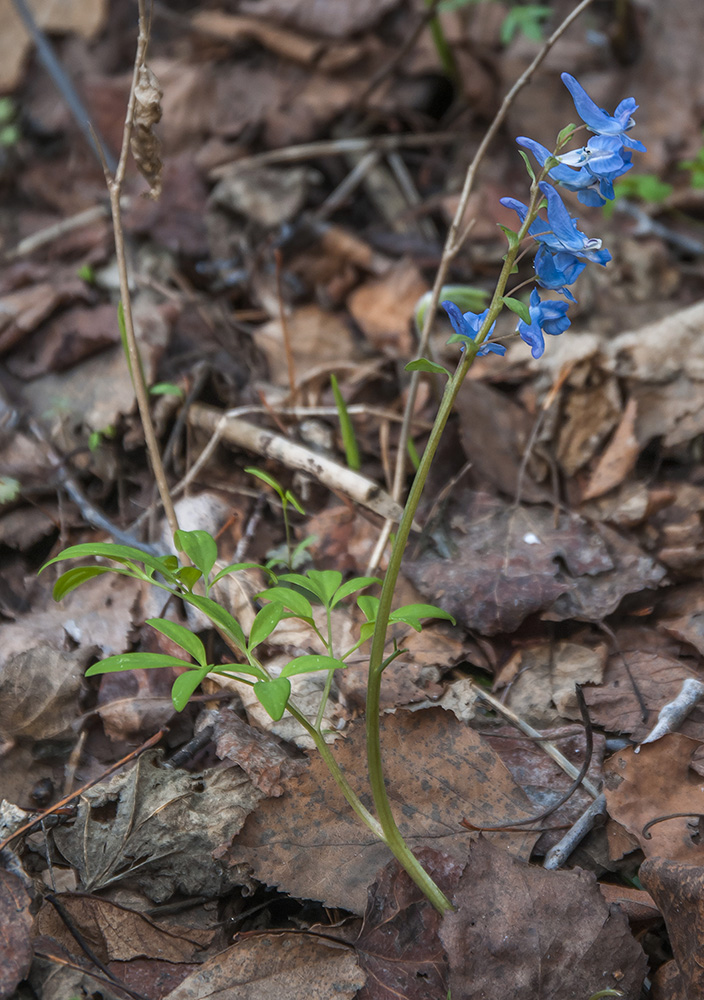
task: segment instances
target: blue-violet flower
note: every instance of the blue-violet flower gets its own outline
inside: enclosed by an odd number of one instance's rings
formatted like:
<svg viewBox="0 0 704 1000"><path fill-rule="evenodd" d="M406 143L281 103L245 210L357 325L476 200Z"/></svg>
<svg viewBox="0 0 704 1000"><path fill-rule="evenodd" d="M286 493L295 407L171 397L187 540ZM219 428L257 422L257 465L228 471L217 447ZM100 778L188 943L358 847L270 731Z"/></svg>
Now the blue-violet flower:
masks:
<svg viewBox="0 0 704 1000"><path fill-rule="evenodd" d="M448 315L455 333L447 343L462 341L466 345L467 341L473 344L488 314L488 309L479 314L471 312L462 313L459 307L453 301L446 300L441 303ZM502 345L487 342L495 330L496 322L491 327L484 341L477 351L477 357L490 353L505 354L506 348Z"/></svg>
<svg viewBox="0 0 704 1000"><path fill-rule="evenodd" d="M567 73L563 73L560 78L570 92L577 112L589 129L599 135L606 136L618 136L623 144L629 148L641 151L646 151L646 147L640 142L629 137L625 133L635 126L635 122L632 116L638 106L633 98L627 98L621 101L616 108L613 116L608 115L606 111L598 107L574 77Z"/></svg>
<svg viewBox="0 0 704 1000"><path fill-rule="evenodd" d="M568 303L555 300L541 301L537 290L533 289L530 296L529 310L531 321L530 325L526 324L523 320L519 320L517 329L521 337L531 348L531 355L536 359L541 357L545 349L544 334L556 336L564 332L570 325L570 321L567 317Z"/></svg>
<svg viewBox="0 0 704 1000"><path fill-rule="evenodd" d="M541 243L552 253L567 252L579 258L604 265L613 258L607 249L601 249L602 241L595 238L589 238L577 228L575 220L570 216L555 188L544 181L539 183L539 188L546 197L548 203L547 214L548 218L547 227L543 219L536 219L529 228L528 233ZM522 222L528 213L527 206L513 198L501 198L501 204L516 211Z"/></svg>

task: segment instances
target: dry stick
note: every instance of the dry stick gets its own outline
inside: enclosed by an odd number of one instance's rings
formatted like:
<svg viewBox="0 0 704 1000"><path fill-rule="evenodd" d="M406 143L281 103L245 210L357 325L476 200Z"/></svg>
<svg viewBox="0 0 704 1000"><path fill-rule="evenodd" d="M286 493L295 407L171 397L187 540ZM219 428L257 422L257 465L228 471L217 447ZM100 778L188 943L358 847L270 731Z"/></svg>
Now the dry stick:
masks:
<svg viewBox="0 0 704 1000"><path fill-rule="evenodd" d="M535 58L505 96L495 117L480 144L468 168L457 208L445 244L428 305L418 346L417 357L424 355L438 306L440 295L450 264L461 248L468 231L459 232L479 166L489 146L500 128L515 97L528 82L555 43L578 16L594 1L583 0L545 42ZM397 458L392 494L395 500L401 502L406 463L405 443L408 438L420 379L420 372L413 372L410 380ZM380 541L367 568L368 574L374 571L392 528L391 522L387 522L382 529Z"/></svg>
<svg viewBox="0 0 704 1000"><path fill-rule="evenodd" d="M139 35L119 161L115 174L111 175L105 163L106 182L109 191L113 223L116 254L128 357L139 411L152 468L171 533L175 534L179 527L160 453L157 437L151 417L148 394L142 372L141 358L135 334L131 304L124 237L121 219L121 192L125 177L136 99L136 89L140 70L145 64L149 36L145 0L139 0Z"/></svg>
<svg viewBox="0 0 704 1000"><path fill-rule="evenodd" d="M540 743L547 753L568 775L574 779L578 776L579 771L559 750L551 741L541 734L495 697L472 682L470 683L477 695L487 702L496 712L502 715L524 733ZM595 798L600 794L598 789L588 778L584 777L581 782L584 788Z"/></svg>
<svg viewBox="0 0 704 1000"><path fill-rule="evenodd" d="M580 816L559 842L552 847L545 856L543 867L547 870L554 870L561 867L594 826L597 819L606 813L606 796L602 793L594 801Z"/></svg>
<svg viewBox="0 0 704 1000"><path fill-rule="evenodd" d="M189 415L189 423L212 434L213 438L205 450L209 450L211 442L222 439L237 446L282 463L286 467L307 472L331 490L342 493L381 516L393 520L400 520L402 509L378 484L321 454L312 451L283 436L236 418L205 404L198 403L192 406Z"/></svg>

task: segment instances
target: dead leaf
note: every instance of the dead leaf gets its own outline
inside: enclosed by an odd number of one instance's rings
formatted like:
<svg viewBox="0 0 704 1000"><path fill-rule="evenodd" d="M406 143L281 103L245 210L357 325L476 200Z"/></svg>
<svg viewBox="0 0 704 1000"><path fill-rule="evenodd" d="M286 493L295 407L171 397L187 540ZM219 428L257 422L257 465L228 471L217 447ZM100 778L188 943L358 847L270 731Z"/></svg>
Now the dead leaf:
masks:
<svg viewBox="0 0 704 1000"><path fill-rule="evenodd" d="M360 357L348 327L341 318L314 305L309 305L295 309L286 320L294 359L296 378L300 380L309 374L313 368L324 364L334 371L335 362L350 361ZM279 319L273 319L255 331L254 341L267 357L272 381L278 385L288 385L288 376L281 323Z"/></svg>
<svg viewBox="0 0 704 1000"><path fill-rule="evenodd" d="M596 466L582 495L584 501L591 500L608 492L620 484L632 472L641 449L641 446L634 433L638 407L635 398L630 398L627 404L620 422L611 441L599 459Z"/></svg>
<svg viewBox="0 0 704 1000"><path fill-rule="evenodd" d="M32 959L32 940L31 936L33 920L30 910L31 898L18 876L4 870L0 870L0 994L3 998L12 996L18 983L26 978Z"/></svg>
<svg viewBox="0 0 704 1000"><path fill-rule="evenodd" d="M627 733L638 741L644 738L653 727L661 708L676 697L685 679L689 677L699 677L695 662L684 657L680 645L650 628L620 630L616 635L616 647L608 659L603 684L597 687L587 686L584 690L585 699L593 722L608 731ZM704 709L697 706L677 728L688 736L704 740ZM642 718L641 703L634 689L635 683L646 710L646 719Z"/></svg>
<svg viewBox="0 0 704 1000"><path fill-rule="evenodd" d="M71 828L57 828L54 832L55 841L62 854L79 873L84 889L91 891L126 879L135 883L154 901L163 902L177 892L187 895L216 896L248 881L242 870L225 866L213 860L212 853L219 845L230 840L240 828L245 817L262 797L238 767L218 768L195 774L161 767L159 752L146 752L132 768L89 790L81 797L77 816Z"/></svg>
<svg viewBox="0 0 704 1000"><path fill-rule="evenodd" d="M640 746L637 753L633 748L627 748L614 754L604 765L608 814L637 839L646 857L659 857L696 864L704 859L704 843L700 842L696 818L697 813L704 814L704 792L699 774L690 767L691 756L702 744L679 733L671 733L652 743ZM650 839L642 833L644 826L658 817L681 812L686 815L655 824L649 831Z"/></svg>
<svg viewBox="0 0 704 1000"><path fill-rule="evenodd" d="M611 432L616 427L621 416L621 401L618 383L614 377L604 379L594 374L595 362L591 360L582 363L573 370L570 381L578 383L570 386L557 429L556 457L565 475L571 477L590 461ZM585 378L587 372L591 375L587 386L579 385L580 377Z"/></svg>
<svg viewBox="0 0 704 1000"><path fill-rule="evenodd" d="M399 5L399 0L357 0L353 9L333 0L246 0L240 6L243 13L289 25L303 32L330 38L345 38L373 27L387 13Z"/></svg>
<svg viewBox="0 0 704 1000"><path fill-rule="evenodd" d="M232 708L226 706L218 712L213 737L216 743L216 752L220 759L226 758L238 764L256 787L267 797L278 797L285 793L284 782L287 777L299 772L305 765L302 759L296 758L281 740L244 722Z"/></svg>
<svg viewBox="0 0 704 1000"><path fill-rule="evenodd" d="M328 1000L333 995L341 1000L352 1000L366 979L358 966L352 949L314 934L289 931L241 935L236 943L206 962L167 996L167 1000L262 1000L265 996L284 1000Z"/></svg>
<svg viewBox="0 0 704 1000"><path fill-rule="evenodd" d="M654 898L665 920L670 941L680 974L680 981L685 996L694 997L704 995L704 867L671 860L665 857L657 857L644 861L639 870L639 879Z"/></svg>
<svg viewBox="0 0 704 1000"><path fill-rule="evenodd" d="M361 968L367 973L367 984L358 995L357 1000L425 1000L429 997L445 997L448 989L447 959L437 933L442 918L394 859L383 869L370 889L363 925L355 944ZM448 896L456 889L462 868L459 862L428 847L417 851L418 859L442 891Z"/></svg>
<svg viewBox="0 0 704 1000"><path fill-rule="evenodd" d="M438 708L415 713L402 712L382 718L382 741L387 777L399 826L411 847L431 846L463 860L469 835L459 824L464 816L476 823L496 824L530 814L530 805L497 756L477 733L457 722L453 715ZM317 754L305 773L287 780L283 797L261 803L222 858L229 862L249 864L259 879L305 898L319 899L329 906L340 906L358 913L364 911L368 886L388 859L388 851L356 818ZM333 751L352 786L367 788L364 724L352 723ZM537 834L509 832L489 834L523 857L529 855Z"/></svg>
<svg viewBox="0 0 704 1000"><path fill-rule="evenodd" d="M495 677L494 690L507 689L504 700L515 713L534 726L552 725L565 718L577 720L581 718L574 689L577 684L600 684L603 678L608 652L605 643L591 647L572 642L528 645L517 650Z"/></svg>
<svg viewBox="0 0 704 1000"><path fill-rule="evenodd" d="M203 10L193 13L192 21L195 27L233 42L242 39L252 39L279 56L309 66L319 54L323 46L321 42L296 33L278 28L260 17L245 17L229 14L220 10Z"/></svg>
<svg viewBox="0 0 704 1000"><path fill-rule="evenodd" d="M7 352L25 337L28 333L33 331L61 305L80 299L85 299L87 295L86 284L73 274L58 281L36 283L4 295L0 300L0 354Z"/></svg>
<svg viewBox="0 0 704 1000"><path fill-rule="evenodd" d="M459 910L443 916L440 935L449 959L451 994L466 1000L484 1000L491 997L539 997L543 1000L564 1000L568 997L584 999L605 988L620 988L630 1000L637 998L646 970L646 957L630 933L626 919L616 908L611 913L592 874L578 869L570 872L548 871L528 865L483 838L470 846L469 858L453 900Z"/></svg>
<svg viewBox="0 0 704 1000"><path fill-rule="evenodd" d="M54 897L73 926L103 963L116 962L127 963L140 958L157 958L162 961L180 964L195 961L198 953L212 942L215 931L190 930L179 933L160 927L145 915L106 899L81 893L57 893ZM47 901L36 916L35 932L50 937L69 952L81 957L75 938L55 907Z"/></svg>
<svg viewBox="0 0 704 1000"><path fill-rule="evenodd" d="M427 290L427 284L417 267L409 259L403 259L393 265L383 277L370 279L361 285L348 297L347 304L350 312L373 347L378 351L385 351L394 357L412 355L413 341L410 330L414 305Z"/></svg>
<svg viewBox="0 0 704 1000"><path fill-rule="evenodd" d="M251 166L236 164L215 187L211 196L211 204L239 213L252 222L265 227L275 227L289 221L299 214L307 198L309 185L318 175L307 166L289 166L284 169L259 165Z"/></svg>
<svg viewBox="0 0 704 1000"><path fill-rule="evenodd" d="M55 0L36 0L32 4L32 13L38 25L48 32L79 33L85 38L92 38L101 30L107 14L108 6L107 0L64 0L58 5ZM0 93L12 92L20 83L25 59L32 46L30 37L11 0L0 0Z"/></svg>
<svg viewBox="0 0 704 1000"><path fill-rule="evenodd" d="M603 525L596 530L575 514L561 512L555 528L553 511L538 507L515 507L485 494L462 491L451 502L454 513L450 516L451 540L457 550L452 559L439 559L433 548L403 565L405 573L429 599L454 615L464 625L485 635L514 631L527 616L541 612L549 620L570 619L600 621L613 611L627 593L658 585L666 572L630 541Z"/></svg>

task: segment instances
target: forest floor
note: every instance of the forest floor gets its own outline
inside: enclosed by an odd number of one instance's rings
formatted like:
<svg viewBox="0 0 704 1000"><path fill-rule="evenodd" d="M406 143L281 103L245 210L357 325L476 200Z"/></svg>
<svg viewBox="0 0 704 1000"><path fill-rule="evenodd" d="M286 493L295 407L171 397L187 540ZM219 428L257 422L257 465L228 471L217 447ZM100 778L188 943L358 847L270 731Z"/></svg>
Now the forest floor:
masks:
<svg viewBox="0 0 704 1000"><path fill-rule="evenodd" d="M584 231L603 240L613 259L578 278L570 328L533 361L508 312L496 327L508 353L479 358L471 369L437 455L402 569L395 604L434 603L457 620L394 628L400 654L383 673L381 734L387 784L400 829L456 908L441 918L346 804L318 754L290 715L274 723L245 684L208 677L181 713L170 698L178 667L84 677L89 665L127 651L183 653L144 621L163 615L198 630L214 663L226 658L217 635L143 582L106 572L56 603L51 590L63 566L37 571L66 546L93 540L148 544L171 552L120 339L116 258L103 167L8 0L0 2L0 509L0 842L0 996L19 1000L263 998L586 1000L604 990L664 1000L704 997L704 706L704 346L704 8L685 0L594 2L566 31L516 98L477 172L464 221L474 224L447 280L491 294L515 215L498 203L503 195L526 201L529 182L514 139L525 134L548 146L576 113L559 75L567 70L610 112L625 96L637 99L637 137L648 146L605 211L565 197ZM443 71L422 0L155 2L148 62L162 86L162 195L156 201L131 163L123 196L135 321L158 434L181 528L206 530L218 539L220 565L287 558L277 493L246 469L254 466L292 492L304 513L290 512L300 568L383 576L389 550L374 554L384 520L334 473L349 462L330 376L336 376L360 451L359 473L376 498L391 499L410 362L417 353L416 303L432 286L468 165L507 92L574 4L446 3L440 17L455 73ZM111 159L119 154L137 36L136 3L37 0L31 6ZM369 808L364 721L367 644L336 675L324 719L337 763ZM223 578L217 598L249 631L267 577L256 567ZM284 619L259 650L270 673L317 648L310 628ZM439 402L439 376L423 375L413 417L412 444L421 455ZM334 608L330 631L336 648L350 648L363 617L353 599ZM451 370L460 355L440 310L427 350ZM314 718L324 685L316 673L293 677L296 700ZM593 825L555 868L549 853L588 811ZM690 701L669 720L660 711L685 690ZM302 471L289 444L310 455Z"/></svg>

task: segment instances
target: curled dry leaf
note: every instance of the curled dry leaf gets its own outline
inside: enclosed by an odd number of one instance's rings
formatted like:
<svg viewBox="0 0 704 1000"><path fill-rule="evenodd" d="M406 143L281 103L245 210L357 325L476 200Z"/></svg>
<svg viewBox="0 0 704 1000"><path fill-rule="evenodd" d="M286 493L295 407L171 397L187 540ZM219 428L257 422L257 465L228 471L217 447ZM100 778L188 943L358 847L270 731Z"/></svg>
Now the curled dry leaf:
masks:
<svg viewBox="0 0 704 1000"><path fill-rule="evenodd" d="M135 106L133 118L133 130L131 140L131 150L138 168L150 186L150 196L155 199L160 196L162 184L161 176L162 164L160 156L160 141L152 129L160 121L162 113L161 102L163 92L154 73L145 63L139 67L137 83L135 89Z"/></svg>
<svg viewBox="0 0 704 1000"><path fill-rule="evenodd" d="M31 934L33 921L30 911L31 898L18 876L0 869L0 996L7 997L12 996L18 983L26 977L32 958Z"/></svg>
<svg viewBox="0 0 704 1000"><path fill-rule="evenodd" d="M615 908L611 912L592 874L578 869L570 872L548 871L526 864L482 838L470 847L469 858L453 900L458 911L444 915L439 933L449 959L451 995L467 1000L482 1000L489 997L539 997L543 1000L564 1000L568 997L585 998L604 988L618 988L630 1000L637 1000L646 970L646 957L632 936L625 916Z"/></svg>
<svg viewBox="0 0 704 1000"><path fill-rule="evenodd" d="M286 932L242 935L237 942L205 963L168 995L167 1000L211 1000L215 997L225 1000L261 1000L265 997L274 997L278 1000L327 1000L333 995L340 1000L352 1000L366 980L358 966L352 949L312 933Z"/></svg>

